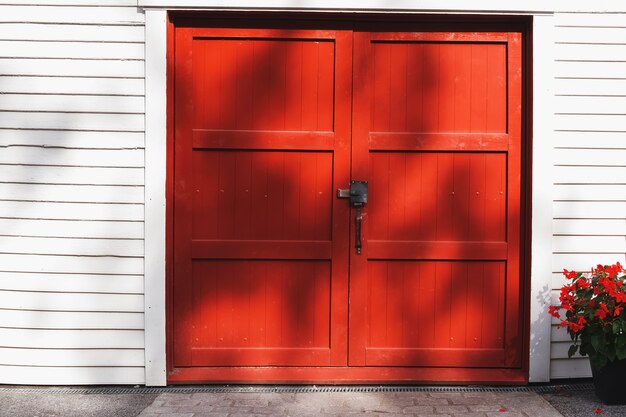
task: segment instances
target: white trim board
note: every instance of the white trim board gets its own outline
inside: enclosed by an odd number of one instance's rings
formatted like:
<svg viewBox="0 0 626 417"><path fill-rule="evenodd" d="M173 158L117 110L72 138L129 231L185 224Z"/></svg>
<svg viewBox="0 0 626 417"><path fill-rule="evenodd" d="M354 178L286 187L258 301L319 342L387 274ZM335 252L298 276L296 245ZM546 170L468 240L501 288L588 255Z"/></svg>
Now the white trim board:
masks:
<svg viewBox="0 0 626 417"><path fill-rule="evenodd" d="M165 189L166 167L166 116L167 112L166 77L167 9L146 10L146 177L145 190L146 194L145 213L146 234L145 253L146 328L145 333L146 365L146 385L166 385L165 344ZM553 16L535 16L533 28L533 101L542 105L533 108L533 170L532 215L531 314L531 336L529 378L531 382L544 382L550 380L550 320L547 314L549 302L551 271L551 256L552 188L551 143L548 138L552 135L552 75ZM167 4L171 1L149 0L139 0L139 5Z"/></svg>
<svg viewBox="0 0 626 417"><path fill-rule="evenodd" d="M585 0L554 0L550 1L540 0L512 1L490 0L449 0L445 2L438 0L303 0L296 2L289 0L276 0L262 2L258 0L138 0L136 6L146 8L194 9L213 9L272 10L329 11L346 12L361 11L428 13L506 14L518 14L533 15L545 13L566 12L578 12L613 13L626 12L626 2L618 0L597 0L593 2Z"/></svg>

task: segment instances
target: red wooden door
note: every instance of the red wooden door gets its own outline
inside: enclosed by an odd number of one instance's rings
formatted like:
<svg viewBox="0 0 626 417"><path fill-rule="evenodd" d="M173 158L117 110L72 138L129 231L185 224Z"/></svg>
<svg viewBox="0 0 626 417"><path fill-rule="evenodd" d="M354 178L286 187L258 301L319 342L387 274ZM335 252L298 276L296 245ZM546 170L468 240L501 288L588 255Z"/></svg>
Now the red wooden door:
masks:
<svg viewBox="0 0 626 417"><path fill-rule="evenodd" d="M334 190L349 181L349 159L351 76L350 60L351 34L337 31L253 29L180 28L176 29L174 203L173 367L248 366L321 366L346 365L348 304L347 284L349 209L345 202L337 202Z"/></svg>
<svg viewBox="0 0 626 417"><path fill-rule="evenodd" d="M523 321L520 284L521 112L521 37L519 33L444 32L400 32L276 29L194 27L195 21L181 21L174 34L173 262L171 327L172 365L179 381L210 380L354 381L436 379L439 371L446 380L509 380L521 377L497 371L522 368ZM351 179L369 181L369 200L363 209L363 254L355 253L354 209L335 195L338 188L347 188Z"/></svg>
<svg viewBox="0 0 626 417"><path fill-rule="evenodd" d="M369 202L365 208L363 256L351 257L350 365L365 366L488 367L513 368L521 365L520 266L520 171L521 47L519 34L495 33L360 33L355 34L353 153L352 178L369 181Z"/></svg>

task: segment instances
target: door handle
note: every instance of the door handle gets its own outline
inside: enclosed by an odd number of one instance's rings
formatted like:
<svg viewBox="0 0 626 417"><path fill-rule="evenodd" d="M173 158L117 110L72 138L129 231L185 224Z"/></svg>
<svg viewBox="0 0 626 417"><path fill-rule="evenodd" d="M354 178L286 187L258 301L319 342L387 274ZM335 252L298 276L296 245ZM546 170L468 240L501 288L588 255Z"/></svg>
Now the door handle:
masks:
<svg viewBox="0 0 626 417"><path fill-rule="evenodd" d="M361 231L362 227L362 206L368 202L368 185L367 181L356 181L352 180L349 189L337 189L337 198L350 198L350 203L355 209L355 250L357 255L361 255L362 249Z"/></svg>

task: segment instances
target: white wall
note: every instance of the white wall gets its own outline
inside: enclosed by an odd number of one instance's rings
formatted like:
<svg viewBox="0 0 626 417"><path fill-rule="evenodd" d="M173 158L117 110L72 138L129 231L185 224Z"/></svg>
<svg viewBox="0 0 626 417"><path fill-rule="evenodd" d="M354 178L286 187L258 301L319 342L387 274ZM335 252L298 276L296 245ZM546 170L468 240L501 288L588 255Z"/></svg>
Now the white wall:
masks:
<svg viewBox="0 0 626 417"><path fill-rule="evenodd" d="M136 0L84 0L70 2L81 6L65 6L69 1L26 1L8 0L0 8L0 383L25 384L135 384L144 382L144 284L143 280L144 228L144 15L136 8Z"/></svg>
<svg viewBox="0 0 626 417"><path fill-rule="evenodd" d="M565 281L560 272L563 268L587 271L598 263L608 264L619 261L624 265L626 248L626 13L603 14L581 13L560 13L555 16L555 56L556 62L554 86L555 98L554 167L554 194L552 304L558 304L559 289ZM566 359L570 340L565 330L557 329L553 320L551 358L551 378L591 376L587 359Z"/></svg>

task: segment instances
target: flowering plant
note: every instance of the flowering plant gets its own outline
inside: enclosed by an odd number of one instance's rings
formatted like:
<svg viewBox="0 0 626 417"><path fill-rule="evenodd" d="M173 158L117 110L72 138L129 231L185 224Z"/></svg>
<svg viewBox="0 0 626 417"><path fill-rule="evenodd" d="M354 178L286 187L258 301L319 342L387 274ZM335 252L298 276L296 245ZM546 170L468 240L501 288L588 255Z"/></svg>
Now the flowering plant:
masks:
<svg viewBox="0 0 626 417"><path fill-rule="evenodd" d="M572 357L577 351L582 355L588 355L593 366L597 369L604 367L607 363L626 358L626 279L625 270L619 262L610 266L599 265L591 270L591 274L565 270L562 272L570 282L563 286L560 293L560 306L550 306L549 313L560 320L560 327L566 327L573 343L568 352L568 356ZM560 309L565 309L565 319L561 318Z"/></svg>

